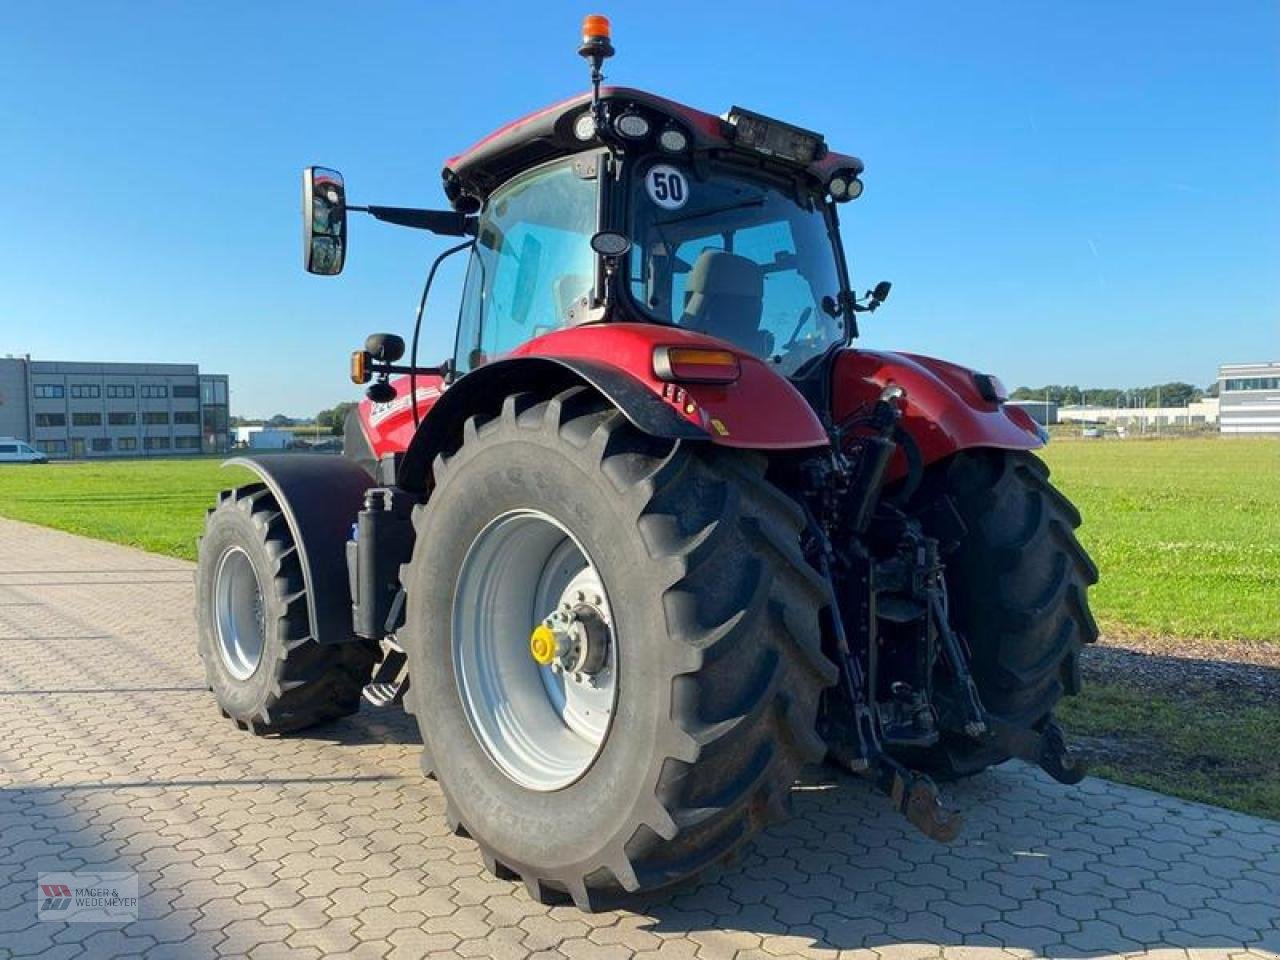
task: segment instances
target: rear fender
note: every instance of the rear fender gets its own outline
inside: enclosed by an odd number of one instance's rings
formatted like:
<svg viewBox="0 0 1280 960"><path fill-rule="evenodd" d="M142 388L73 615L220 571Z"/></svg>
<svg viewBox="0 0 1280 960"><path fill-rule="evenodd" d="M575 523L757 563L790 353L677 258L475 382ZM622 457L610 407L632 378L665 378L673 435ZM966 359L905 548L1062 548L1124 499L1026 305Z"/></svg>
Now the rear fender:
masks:
<svg viewBox="0 0 1280 960"><path fill-rule="evenodd" d="M911 354L847 349L839 353L833 367L833 412L836 423L870 410L886 386L898 385L906 392L902 428L916 443L926 466L964 449L984 447L1014 450L1035 450L1044 444L1038 425L1023 410L985 399L979 391L976 371L940 360ZM896 479L906 472L905 457L898 453L891 464L889 479Z"/></svg>
<svg viewBox="0 0 1280 960"><path fill-rule="evenodd" d="M589 386L605 397L639 429L648 434L669 439L709 440L706 431L678 415L670 406L620 370L596 362L572 358L535 356L506 359L490 363L462 377L439 397L413 437L398 469L398 487L424 493L432 484L430 467L436 455L459 444L466 419L477 413L496 414L506 396L519 392L534 391L548 395L578 384Z"/></svg>
<svg viewBox="0 0 1280 960"><path fill-rule="evenodd" d="M242 467L252 471L266 484L283 513L297 549L306 592L311 634L319 644L335 644L355 639L352 628L352 605L345 548L365 494L375 481L357 462L340 456L297 454L277 454L228 459L223 465Z"/></svg>
<svg viewBox="0 0 1280 960"><path fill-rule="evenodd" d="M739 357L741 376L732 384L673 384L659 379L652 366L656 346L698 346L722 349L733 345L699 334L657 324L612 323L590 325L553 332L525 343L503 359L483 365L458 380L437 399L409 445L398 476L399 487L423 491L430 487L430 464L437 453L457 445L466 418L477 412L496 414L505 395L529 389L547 395L577 383L591 386L620 410L638 429L657 437L703 441L721 446L769 451L809 449L829 443L825 429L803 396L786 380L765 363L733 348Z"/></svg>

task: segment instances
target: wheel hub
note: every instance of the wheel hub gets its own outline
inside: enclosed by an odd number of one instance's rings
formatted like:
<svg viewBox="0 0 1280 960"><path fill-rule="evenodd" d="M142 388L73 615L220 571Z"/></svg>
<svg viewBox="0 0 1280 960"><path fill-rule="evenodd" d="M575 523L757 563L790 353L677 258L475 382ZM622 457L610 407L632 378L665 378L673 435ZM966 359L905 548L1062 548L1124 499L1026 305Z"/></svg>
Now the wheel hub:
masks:
<svg viewBox="0 0 1280 960"><path fill-rule="evenodd" d="M575 603L563 599L559 608L533 630L530 641L530 654L540 666L570 673L578 683L600 672L607 664L610 640L610 629L600 606L602 599L599 594L592 595L591 602L587 602L587 594L581 590L575 590Z"/></svg>
<svg viewBox="0 0 1280 960"><path fill-rule="evenodd" d="M569 785L585 773L603 747L615 707L617 653L607 592L592 559L568 530L552 517L537 511L518 510L495 519L477 537L464 560L454 598L453 644L457 686L471 727L492 761L514 781L533 790L550 791Z"/></svg>

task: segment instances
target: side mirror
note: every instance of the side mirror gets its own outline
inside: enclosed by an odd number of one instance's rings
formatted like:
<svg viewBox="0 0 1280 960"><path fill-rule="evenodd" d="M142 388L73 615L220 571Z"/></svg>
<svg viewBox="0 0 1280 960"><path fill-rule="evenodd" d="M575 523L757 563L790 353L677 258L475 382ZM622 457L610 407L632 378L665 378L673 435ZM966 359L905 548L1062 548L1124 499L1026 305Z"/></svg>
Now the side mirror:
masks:
<svg viewBox="0 0 1280 960"><path fill-rule="evenodd" d="M881 281L876 284L871 293L872 299L879 302L884 302L887 298L890 292L892 284L888 281Z"/></svg>
<svg viewBox="0 0 1280 960"><path fill-rule="evenodd" d="M303 196L302 200L304 269L310 273L320 275L338 275L344 266L347 224L344 180L338 171L320 167L307 167L303 173Z"/></svg>

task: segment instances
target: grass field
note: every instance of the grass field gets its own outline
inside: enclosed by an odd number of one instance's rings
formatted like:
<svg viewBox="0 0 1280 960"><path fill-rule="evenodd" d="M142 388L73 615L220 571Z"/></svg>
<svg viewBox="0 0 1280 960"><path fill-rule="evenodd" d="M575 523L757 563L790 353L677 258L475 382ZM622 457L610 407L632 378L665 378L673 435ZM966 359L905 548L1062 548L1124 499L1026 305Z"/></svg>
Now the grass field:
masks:
<svg viewBox="0 0 1280 960"><path fill-rule="evenodd" d="M1080 535L1103 572L1090 599L1106 632L1280 642L1280 439L1204 439L1154 440L1058 440L1043 451L1059 487L1078 504L1085 519ZM247 473L221 468L216 459L164 460L0 466L0 514L189 559L204 516L218 490L246 480Z"/></svg>
<svg viewBox="0 0 1280 960"><path fill-rule="evenodd" d="M218 491L250 480L252 475L241 468L221 468L221 458L197 458L65 463L38 465L0 465L0 515L186 559L195 559L195 541L202 528L206 509L214 503Z"/></svg>
<svg viewBox="0 0 1280 960"><path fill-rule="evenodd" d="M1280 641L1280 438L1207 438L1162 440L1066 440L1053 442L1043 451L1057 485L1076 503L1085 519L1079 535L1102 571L1101 581L1091 594L1091 603L1104 629L1114 635L1129 632L1187 637Z"/></svg>
<svg viewBox="0 0 1280 960"><path fill-rule="evenodd" d="M1280 766L1275 759L1276 744L1280 744L1280 712L1275 707L1274 694L1238 687L1227 691L1204 683L1187 670L1174 686L1135 681L1122 673L1089 677L1081 696L1065 699L1056 711L1074 744L1089 756L1091 774L1189 799L1280 820Z"/></svg>

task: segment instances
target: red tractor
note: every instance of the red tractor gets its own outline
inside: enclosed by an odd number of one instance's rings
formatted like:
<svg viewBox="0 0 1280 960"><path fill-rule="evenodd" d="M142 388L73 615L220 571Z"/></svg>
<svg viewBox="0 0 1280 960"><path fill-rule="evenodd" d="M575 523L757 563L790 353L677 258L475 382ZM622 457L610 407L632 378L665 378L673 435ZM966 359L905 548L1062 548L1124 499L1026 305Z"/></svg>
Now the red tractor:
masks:
<svg viewBox="0 0 1280 960"><path fill-rule="evenodd" d="M335 274L343 268L348 210L460 240L431 266L406 364L403 339L379 333L352 357L352 379L368 391L346 428L346 457L267 456L237 460L261 481L225 493L207 520L197 575L200 654L222 712L257 735L292 732L357 711L361 700L404 705L420 726L424 769L440 783L452 826L474 838L496 875L522 878L540 900L568 896L583 908L673 884L726 856L783 813L800 768L826 758L869 777L922 831L945 841L960 827L933 785L1019 756L1069 784L1083 775L1052 717L1057 700L1080 689L1079 650L1097 636L1085 597L1097 571L1073 535L1080 519L1033 453L1046 437L992 376L926 357L855 349L858 315L881 305L888 283L855 297L842 248L837 214L862 192L862 162L829 149L821 135L736 107L720 118L634 89L601 86L601 64L613 51L604 17L587 18L581 52L591 65L592 90L507 125L443 166L450 211L347 205L340 175L315 167L304 174L305 262L311 273ZM418 330L437 264L464 250L469 260L453 357L434 367L417 363Z"/></svg>

